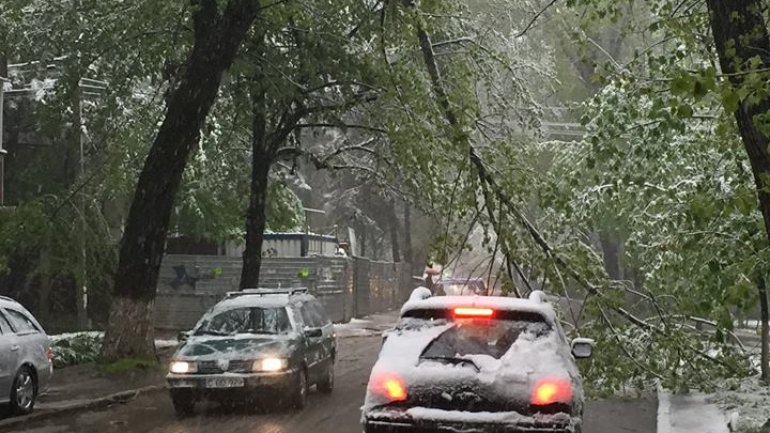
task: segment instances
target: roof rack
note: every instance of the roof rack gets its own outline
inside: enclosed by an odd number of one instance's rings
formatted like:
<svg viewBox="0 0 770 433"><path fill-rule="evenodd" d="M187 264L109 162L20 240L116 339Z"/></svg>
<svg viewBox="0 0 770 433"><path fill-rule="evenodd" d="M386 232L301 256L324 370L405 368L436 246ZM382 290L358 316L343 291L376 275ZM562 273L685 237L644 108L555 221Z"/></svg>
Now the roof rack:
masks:
<svg viewBox="0 0 770 433"><path fill-rule="evenodd" d="M269 295L287 295L291 296L297 294L307 293L310 291L305 286L300 288L284 288L270 289L262 288L250 289L246 289L239 291L235 291L227 292L226 297L229 298L248 295L262 296Z"/></svg>

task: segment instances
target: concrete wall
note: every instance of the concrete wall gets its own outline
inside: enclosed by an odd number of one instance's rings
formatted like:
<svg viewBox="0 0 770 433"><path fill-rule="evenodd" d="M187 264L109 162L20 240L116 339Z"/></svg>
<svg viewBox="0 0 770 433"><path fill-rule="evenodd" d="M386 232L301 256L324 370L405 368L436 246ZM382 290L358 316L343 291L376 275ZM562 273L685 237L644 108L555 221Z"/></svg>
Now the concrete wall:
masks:
<svg viewBox="0 0 770 433"><path fill-rule="evenodd" d="M266 288L289 287L306 287L323 303L333 322L343 322L352 318L400 307L407 298L412 287L406 267L401 264L374 262L361 258L352 259L340 257L304 257L300 258L264 258L262 267L260 285ZM183 330L191 328L206 310L223 298L227 291L237 290L241 271L241 258L218 256L167 255L162 263L155 304L155 328L170 330Z"/></svg>

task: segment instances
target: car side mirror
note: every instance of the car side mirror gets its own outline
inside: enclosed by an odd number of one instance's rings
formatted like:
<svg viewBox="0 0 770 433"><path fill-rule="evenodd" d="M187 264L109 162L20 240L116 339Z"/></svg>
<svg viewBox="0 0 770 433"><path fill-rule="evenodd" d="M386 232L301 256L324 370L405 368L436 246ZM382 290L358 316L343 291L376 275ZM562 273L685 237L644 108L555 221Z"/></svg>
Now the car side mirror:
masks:
<svg viewBox="0 0 770 433"><path fill-rule="evenodd" d="M571 348L572 346L572 355L577 359L591 358L593 349L595 342L593 339L585 338L576 338L572 340Z"/></svg>
<svg viewBox="0 0 770 433"><path fill-rule="evenodd" d="M186 342L191 334L192 334L192 331L182 331L178 333L177 337L177 341L182 342Z"/></svg>
<svg viewBox="0 0 770 433"><path fill-rule="evenodd" d="M323 332L322 328L306 328L304 331L306 337L311 338L319 338L323 336Z"/></svg>

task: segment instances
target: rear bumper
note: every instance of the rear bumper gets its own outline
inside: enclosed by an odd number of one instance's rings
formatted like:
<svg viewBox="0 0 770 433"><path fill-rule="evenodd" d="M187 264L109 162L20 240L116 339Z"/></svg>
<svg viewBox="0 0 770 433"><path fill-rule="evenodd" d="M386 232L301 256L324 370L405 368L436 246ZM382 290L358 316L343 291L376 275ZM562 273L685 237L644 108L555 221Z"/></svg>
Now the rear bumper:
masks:
<svg viewBox="0 0 770 433"><path fill-rule="evenodd" d="M566 414L526 416L521 415L515 412L462 412L417 408L416 414L410 414L410 411L378 411L365 414L362 419L365 433L405 433L409 432L432 433L543 433L574 433L580 431L582 420L578 417L572 417Z"/></svg>

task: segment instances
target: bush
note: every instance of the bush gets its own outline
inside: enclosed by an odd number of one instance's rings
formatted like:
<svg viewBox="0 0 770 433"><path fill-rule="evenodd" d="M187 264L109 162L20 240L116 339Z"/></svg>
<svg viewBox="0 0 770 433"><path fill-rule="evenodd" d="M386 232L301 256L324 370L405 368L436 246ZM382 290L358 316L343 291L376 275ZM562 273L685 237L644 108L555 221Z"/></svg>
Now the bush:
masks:
<svg viewBox="0 0 770 433"><path fill-rule="evenodd" d="M95 362L99 355L101 349L103 336L84 333L82 334L77 334L71 337L59 339L52 344L51 349L54 356L53 360L55 368L58 368L86 363Z"/></svg>

